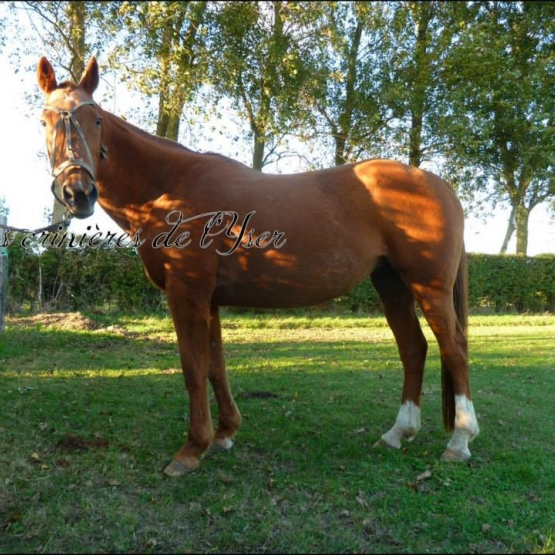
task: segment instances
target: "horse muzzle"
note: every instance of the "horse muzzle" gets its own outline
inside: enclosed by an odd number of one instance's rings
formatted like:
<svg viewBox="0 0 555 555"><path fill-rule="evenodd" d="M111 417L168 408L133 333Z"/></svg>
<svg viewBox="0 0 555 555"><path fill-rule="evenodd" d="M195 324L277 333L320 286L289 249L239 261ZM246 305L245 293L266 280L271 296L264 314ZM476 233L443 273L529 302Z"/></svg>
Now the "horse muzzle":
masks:
<svg viewBox="0 0 555 555"><path fill-rule="evenodd" d="M71 215L79 219L85 219L93 214L95 204L98 199L98 191L95 180L85 172L75 172L70 174L64 182L60 185L61 197L55 194L56 180L52 183L52 189L58 201L67 208Z"/></svg>

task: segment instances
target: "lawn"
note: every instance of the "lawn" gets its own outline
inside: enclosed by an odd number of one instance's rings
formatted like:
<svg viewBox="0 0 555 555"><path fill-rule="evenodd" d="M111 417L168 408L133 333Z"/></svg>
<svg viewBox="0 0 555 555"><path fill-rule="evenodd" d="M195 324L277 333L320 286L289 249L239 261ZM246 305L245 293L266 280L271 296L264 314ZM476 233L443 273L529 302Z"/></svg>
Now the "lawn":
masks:
<svg viewBox="0 0 555 555"><path fill-rule="evenodd" d="M441 426L441 397L438 349L431 337L423 399L423 429L414 441L399 451L376 449L372 445L393 423L399 406L402 374L391 332L382 317L280 315L224 315L224 340L231 384L244 419L232 451L207 455L196 474L170 479L161 471L184 441L188 417L186 397L172 326L167 317L112 316L71 314L9 319L0 341L0 553L45 552L205 552L341 552L546 553L555 551L555 370L555 316L472 316L470 322L471 381L482 434L470 445L473 456L468 463L451 464L438 461L449 438Z"/></svg>

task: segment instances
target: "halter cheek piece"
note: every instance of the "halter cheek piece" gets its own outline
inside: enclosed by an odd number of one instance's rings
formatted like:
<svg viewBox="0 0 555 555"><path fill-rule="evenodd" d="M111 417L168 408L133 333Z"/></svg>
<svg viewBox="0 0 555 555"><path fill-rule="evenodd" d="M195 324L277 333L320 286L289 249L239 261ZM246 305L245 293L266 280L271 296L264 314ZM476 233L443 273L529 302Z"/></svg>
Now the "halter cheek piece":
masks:
<svg viewBox="0 0 555 555"><path fill-rule="evenodd" d="M67 168L77 167L86 171L96 184L96 180L94 168L88 163L74 156L74 150L72 144L72 140L71 125L73 125L80 139L83 144L88 161L92 163L93 158L84 133L78 121L73 114L81 107L87 105L98 106L93 100L88 100L80 103L69 110L63 110L54 106L45 105L43 110L50 110L60 115L58 120L54 129L50 159L53 179L51 186L52 193L58 202L59 202L68 209L67 203L56 194L56 186L58 182L58 178ZM56 140L58 131L63 127L64 125L67 159L55 167L56 159ZM102 159L107 158L107 147L102 144L100 150Z"/></svg>

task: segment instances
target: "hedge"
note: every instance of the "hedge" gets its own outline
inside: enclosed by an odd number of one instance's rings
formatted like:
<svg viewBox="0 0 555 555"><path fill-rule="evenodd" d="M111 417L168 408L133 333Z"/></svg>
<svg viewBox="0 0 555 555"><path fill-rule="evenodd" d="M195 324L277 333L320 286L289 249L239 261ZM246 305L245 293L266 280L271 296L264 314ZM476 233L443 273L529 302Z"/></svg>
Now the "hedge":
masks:
<svg viewBox="0 0 555 555"><path fill-rule="evenodd" d="M555 308L555 255L544 255L533 257L527 257L520 255L497 255L468 253L469 286L469 305L473 312L494 313L554 312ZM353 291L338 300L343 307L368 312L381 311L381 303L369 279L365 279Z"/></svg>
<svg viewBox="0 0 555 555"><path fill-rule="evenodd" d="M474 309L484 309L496 312L553 312L555 308L555 255L544 255L533 257L527 257L519 255L499 255L469 254L469 304Z"/></svg>
<svg viewBox="0 0 555 555"><path fill-rule="evenodd" d="M166 304L163 294L148 281L137 252L131 248L50 248L46 249L24 248L17 237L8 248L8 313L15 313L49 309L64 311L88 310L127 311L149 312L158 310Z"/></svg>
<svg viewBox="0 0 555 555"><path fill-rule="evenodd" d="M8 312L13 313L43 309L66 310L94 310L152 312L166 309L163 294L148 281L137 252L132 248L75 248L25 249L17 239L9 245ZM469 304L473 312L553 312L555 308L555 255L529 256L471 254L467 255L469 260ZM381 312L381 303L368 277L349 293L315 309L332 309L344 311Z"/></svg>

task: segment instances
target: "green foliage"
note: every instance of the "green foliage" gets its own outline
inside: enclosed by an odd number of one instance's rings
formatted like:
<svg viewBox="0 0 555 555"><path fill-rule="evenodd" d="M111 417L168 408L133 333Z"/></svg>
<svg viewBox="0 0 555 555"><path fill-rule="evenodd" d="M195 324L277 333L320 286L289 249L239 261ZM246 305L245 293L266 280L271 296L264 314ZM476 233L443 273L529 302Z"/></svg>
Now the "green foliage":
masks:
<svg viewBox="0 0 555 555"><path fill-rule="evenodd" d="M5 215L3 216L8 216L9 214L9 209L6 203L5 197L0 197L0 216Z"/></svg>
<svg viewBox="0 0 555 555"><path fill-rule="evenodd" d="M448 91L449 111L444 114L439 134L444 136L444 155L448 161L446 169L451 180L458 182L460 191L470 200L480 198L476 193L485 192L489 203L508 202L512 209L510 225L516 228L517 241L516 252L526 254L529 214L534 207L552 197L555 191L553 175L555 143L554 124L555 101L552 92L555 85L554 60L554 34L555 8L553 4L542 2L486 2L474 4L459 22L461 31L451 56L446 60L444 78Z"/></svg>
<svg viewBox="0 0 555 555"><path fill-rule="evenodd" d="M190 102L195 93L203 83L206 76L206 34L205 16L209 3L196 1L186 2L165 1L159 2L126 2L111 3L111 17L125 33L125 40L120 41L109 57L109 64L122 72L122 79L148 98L158 97L158 111L156 129L158 135L177 141L185 104Z"/></svg>
<svg viewBox="0 0 555 555"><path fill-rule="evenodd" d="M379 7L386 14L387 22L380 31L380 49L382 57L377 65L382 77L379 85L385 106L390 114L391 120L385 142L396 144L393 150L387 147L388 156L402 157L412 165L419 166L423 162L431 161L446 148L437 140L443 123L441 118L450 107L445 103L446 83L445 73L459 30L455 23L462 4L445 2L407 2L391 3L389 8Z"/></svg>
<svg viewBox="0 0 555 555"><path fill-rule="evenodd" d="M348 2L334 3L323 3L318 32L313 35L311 54L314 69L310 87L314 116L308 120L315 128L312 132L306 131L307 136L314 134L329 135L333 144L333 163L337 165L357 161L362 157L379 156L383 154L385 124L388 118L385 100L386 90L383 86L384 80L384 37L387 33L386 7L377 3Z"/></svg>
<svg viewBox="0 0 555 555"><path fill-rule="evenodd" d="M38 1L11 2L10 6L18 31L19 45L18 50L20 55L46 55L54 65L67 71L67 77L75 80L79 80L90 55L94 54L98 56L110 48L109 43L116 31L109 16L109 3L93 1ZM24 26L23 21L30 19L37 35L25 36L23 32Z"/></svg>

